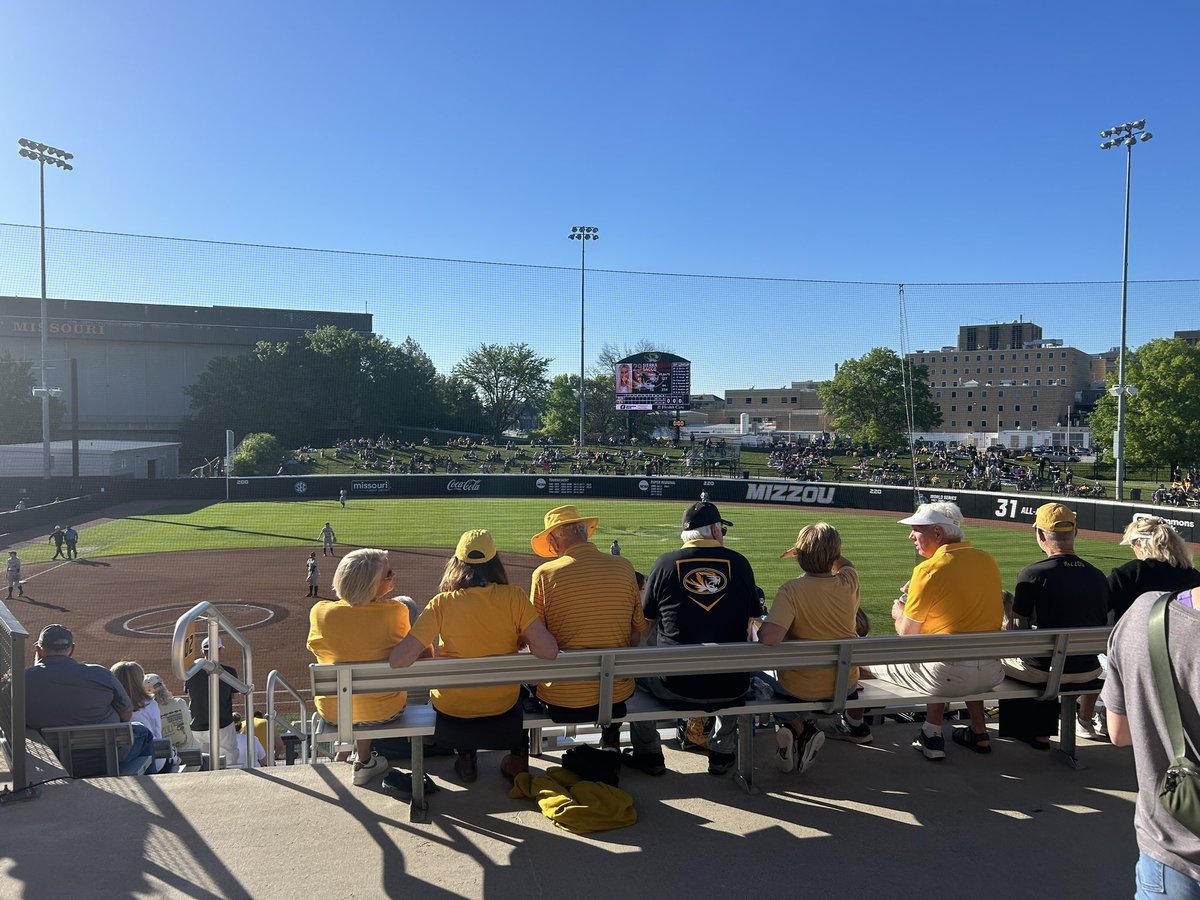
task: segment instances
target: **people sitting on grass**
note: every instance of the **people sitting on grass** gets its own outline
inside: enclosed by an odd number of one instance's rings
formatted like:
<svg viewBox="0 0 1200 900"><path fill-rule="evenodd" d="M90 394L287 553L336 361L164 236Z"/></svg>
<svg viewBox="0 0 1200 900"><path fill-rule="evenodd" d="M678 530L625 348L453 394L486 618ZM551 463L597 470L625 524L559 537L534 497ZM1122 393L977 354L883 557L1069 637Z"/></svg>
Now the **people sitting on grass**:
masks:
<svg viewBox="0 0 1200 900"><path fill-rule="evenodd" d="M1155 516L1141 516L1131 521L1124 531L1121 546L1130 546L1136 558L1112 570L1109 577L1110 607L1118 621L1141 594L1151 591L1174 591L1200 586L1200 573L1194 566L1192 553L1177 532L1162 518Z"/></svg>
<svg viewBox="0 0 1200 900"><path fill-rule="evenodd" d="M525 645L538 658L553 659L558 655L558 644L537 615L524 590L510 584L491 534L484 529L464 532L445 568L438 593L430 600L403 641L397 644L388 656L391 667L410 667L436 640L438 657L473 658L517 653ZM477 780L477 752L482 749L508 749L501 763L501 773L511 779L528 769L528 744L518 684L465 688L435 688L429 693L436 712L434 741L458 751L454 769L460 780L467 784Z"/></svg>
<svg viewBox="0 0 1200 900"><path fill-rule="evenodd" d="M410 606L402 598L394 597L394 575L385 550L362 548L350 552L339 561L332 582L337 600L317 602L310 610L310 626L307 647L321 664L384 661L395 646L405 639L410 630ZM378 724L392 720L403 712L407 698L406 692L355 694L352 701L353 722L358 726ZM357 740L352 780L355 785L364 786L388 773L390 761L374 752L372 739ZM315 707L326 722L338 722L337 697L314 697Z"/></svg>
<svg viewBox="0 0 1200 900"><path fill-rule="evenodd" d="M841 535L831 524L820 522L804 527L783 557L795 557L804 574L783 584L758 634L760 642L771 647L785 640L835 640L856 637L856 617L860 606L859 577L852 563L842 555ZM782 771L807 771L825 740L825 734L816 727L811 712L777 712L773 715L778 723L776 765ZM781 670L773 678L782 697L799 700L820 700L832 698L837 680L837 667ZM847 711L835 724L835 737L865 745L874 739L860 711ZM851 667L848 684L848 698L858 697L858 668Z"/></svg>

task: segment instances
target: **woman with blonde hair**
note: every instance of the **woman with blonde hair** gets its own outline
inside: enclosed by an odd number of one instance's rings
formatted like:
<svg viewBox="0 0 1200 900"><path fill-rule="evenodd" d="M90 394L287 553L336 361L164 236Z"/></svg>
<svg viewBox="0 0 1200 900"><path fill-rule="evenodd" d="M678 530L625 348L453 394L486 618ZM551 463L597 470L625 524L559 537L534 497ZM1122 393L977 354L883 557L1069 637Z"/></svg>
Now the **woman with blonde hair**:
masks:
<svg viewBox="0 0 1200 900"><path fill-rule="evenodd" d="M111 668L111 672L128 694L133 706L133 711L130 721L144 724L157 742L163 737L160 710L152 692L145 684L146 673L141 665L135 661L123 660L114 664ZM156 761L156 773L166 772L170 771L175 760L172 752L172 758Z"/></svg>
<svg viewBox="0 0 1200 900"><path fill-rule="evenodd" d="M1200 586L1200 572L1194 568L1192 553L1177 532L1163 519L1157 516L1137 516L1125 529L1121 545L1131 547L1136 559L1112 570L1109 578L1110 608L1118 620L1141 594L1154 591L1177 591Z"/></svg>
<svg viewBox="0 0 1200 900"><path fill-rule="evenodd" d="M525 591L508 583L508 578L489 531L473 530L463 534L445 568L438 594L429 601L406 638L392 650L388 662L395 668L410 666L437 639L439 657L474 658L517 653L525 644L538 658L553 659L558 655L558 644L538 617ZM454 770L463 782L471 783L477 779L477 750L482 749L507 749L500 771L509 778L528 771L528 749L518 684L469 688L431 689L431 701L436 710L435 741L458 750Z"/></svg>
<svg viewBox="0 0 1200 900"><path fill-rule="evenodd" d="M409 609L403 598L391 597L394 576L385 550L362 548L349 553L340 560L333 578L333 589L338 599L315 603L310 612L310 630L306 645L320 663L386 661L390 650L408 634L410 625ZM353 697L353 718L356 725L378 724L393 719L403 711L407 698L404 692L359 694ZM390 762L373 751L371 739L357 741L352 783L361 787L388 773ZM328 722L337 723L337 697L315 697L317 711Z"/></svg>

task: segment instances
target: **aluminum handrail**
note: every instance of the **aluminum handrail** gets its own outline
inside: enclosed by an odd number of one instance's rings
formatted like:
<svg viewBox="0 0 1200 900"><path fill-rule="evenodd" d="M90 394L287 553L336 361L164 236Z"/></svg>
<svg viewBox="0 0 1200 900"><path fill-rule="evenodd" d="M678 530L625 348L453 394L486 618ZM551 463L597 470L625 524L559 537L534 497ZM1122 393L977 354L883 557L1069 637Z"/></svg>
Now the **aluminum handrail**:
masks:
<svg viewBox="0 0 1200 900"><path fill-rule="evenodd" d="M266 683L267 709L267 757L269 766L275 766L274 744L276 720L276 688L281 687L295 698L300 708L300 727L287 723L283 723L284 731L299 738L301 742L303 762L312 764L312 748L308 733L305 729L309 721L306 702L294 686L277 670L272 670L268 675Z"/></svg>
<svg viewBox="0 0 1200 900"><path fill-rule="evenodd" d="M242 766L248 769L254 768L253 737L254 710L253 701L252 651L248 642L228 619L210 601L202 601L177 618L171 644L171 664L175 676L185 682L200 671L208 671L210 771L216 771L220 757L219 726L219 684L223 681L245 697L246 749ZM245 681L233 676L220 665L221 633L227 634L242 650ZM206 620L209 649L207 658L196 659L189 667L187 661L188 642L190 625Z"/></svg>
<svg viewBox="0 0 1200 900"><path fill-rule="evenodd" d="M12 778L12 796L25 795L28 787L25 733L26 728L25 651L29 634L8 608L0 602L0 677L6 682L0 692L0 730L8 744Z"/></svg>

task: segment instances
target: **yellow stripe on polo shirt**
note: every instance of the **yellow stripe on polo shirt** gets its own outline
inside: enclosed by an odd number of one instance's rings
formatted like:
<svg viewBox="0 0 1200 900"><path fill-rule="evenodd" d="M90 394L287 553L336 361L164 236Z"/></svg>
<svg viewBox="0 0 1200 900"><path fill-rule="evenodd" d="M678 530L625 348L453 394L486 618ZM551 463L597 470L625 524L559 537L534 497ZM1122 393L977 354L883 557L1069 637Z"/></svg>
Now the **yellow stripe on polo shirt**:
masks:
<svg viewBox="0 0 1200 900"><path fill-rule="evenodd" d="M628 647L631 633L645 627L634 568L626 558L602 553L590 542L571 547L561 556L543 564L533 573L531 595L535 610L558 643L560 650L604 649ZM538 698L553 705L574 708L593 706L599 700L599 681L544 683L537 688ZM630 678L614 681L614 701L623 701L633 693L634 683Z"/></svg>

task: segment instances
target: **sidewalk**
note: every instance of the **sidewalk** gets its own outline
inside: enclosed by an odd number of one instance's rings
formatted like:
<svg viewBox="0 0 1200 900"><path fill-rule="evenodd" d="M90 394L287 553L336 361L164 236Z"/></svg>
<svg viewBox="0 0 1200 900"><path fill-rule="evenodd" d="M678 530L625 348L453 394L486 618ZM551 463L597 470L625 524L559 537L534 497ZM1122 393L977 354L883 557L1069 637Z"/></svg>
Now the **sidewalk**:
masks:
<svg viewBox="0 0 1200 900"><path fill-rule="evenodd" d="M704 756L666 750L669 774L658 779L623 769L620 786L634 796L641 821L631 828L579 837L557 830L529 800L510 800L497 769L501 753L481 754L479 781L465 789L453 780L450 757L430 759L428 768L443 790L431 796L429 825L410 825L407 806L379 787L354 788L349 764L47 784L37 800L0 806L2 897L215 897L230 898L355 897L540 897L573 894L638 898L751 894L758 897L965 898L1106 898L1132 895L1134 770L1130 751L1081 741L1082 772L1022 745L996 739L990 757L949 745L947 761L932 763L910 748L914 725L879 726L873 747L827 742L809 773L783 775L770 762L775 742L761 730L755 739L760 796L747 796L727 777L710 777ZM533 762L534 769L558 763L555 754Z"/></svg>

